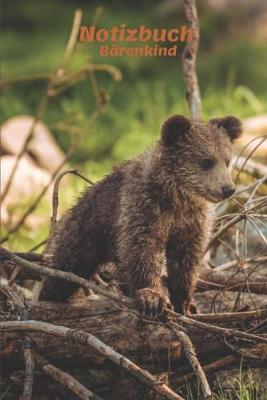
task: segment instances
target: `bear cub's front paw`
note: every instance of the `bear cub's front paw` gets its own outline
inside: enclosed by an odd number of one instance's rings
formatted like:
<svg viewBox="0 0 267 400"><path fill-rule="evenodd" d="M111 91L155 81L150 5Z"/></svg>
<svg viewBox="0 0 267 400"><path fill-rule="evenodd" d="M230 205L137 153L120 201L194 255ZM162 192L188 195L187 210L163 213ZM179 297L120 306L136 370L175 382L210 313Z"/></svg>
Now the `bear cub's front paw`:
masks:
<svg viewBox="0 0 267 400"><path fill-rule="evenodd" d="M156 319L162 316L168 304L164 295L153 289L149 288L142 289L136 290L135 295L136 303L138 308L143 314L152 319Z"/></svg>
<svg viewBox="0 0 267 400"><path fill-rule="evenodd" d="M193 301L187 300L189 301L180 302L176 303L175 307L174 308L177 313L189 316L193 314L198 314L198 309L196 303Z"/></svg>

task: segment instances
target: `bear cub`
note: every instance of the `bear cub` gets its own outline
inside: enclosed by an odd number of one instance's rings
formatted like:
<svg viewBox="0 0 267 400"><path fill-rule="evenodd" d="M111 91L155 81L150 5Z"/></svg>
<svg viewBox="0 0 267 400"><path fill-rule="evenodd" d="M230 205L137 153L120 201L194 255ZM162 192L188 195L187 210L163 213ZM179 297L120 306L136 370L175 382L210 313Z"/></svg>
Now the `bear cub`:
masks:
<svg viewBox="0 0 267 400"><path fill-rule="evenodd" d="M121 286L126 294L133 296L142 312L151 317L159 317L168 305L164 293L161 276L162 269L166 267L168 288L172 305L178 313L189 313L193 308L192 297L203 255L211 232L214 204L232 196L235 190L229 169L231 154L231 144L241 135L241 123L236 117L228 116L211 120L207 123L193 122L183 116L175 115L167 119L163 124L160 138L153 148L141 155L114 168L112 172L87 190L72 209L58 223L49 241L45 254L46 263L49 267L73 272L84 278L92 276L100 265L109 262L114 262L117 267ZM40 294L40 300L65 301L77 287L70 282L46 278Z"/></svg>

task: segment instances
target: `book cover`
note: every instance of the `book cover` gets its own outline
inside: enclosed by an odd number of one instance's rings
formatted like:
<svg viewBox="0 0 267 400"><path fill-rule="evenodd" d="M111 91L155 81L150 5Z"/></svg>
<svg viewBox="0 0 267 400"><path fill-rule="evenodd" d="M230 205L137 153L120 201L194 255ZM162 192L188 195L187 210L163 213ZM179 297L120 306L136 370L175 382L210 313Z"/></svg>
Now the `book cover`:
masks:
<svg viewBox="0 0 267 400"><path fill-rule="evenodd" d="M215 399L222 400L262 400L267 396L266 377L267 213L267 110L267 5L265 0L170 0L154 1L58 0L34 1L2 0L1 20L1 143L0 352L1 361L0 398L6 400L20 399L185 400Z"/></svg>

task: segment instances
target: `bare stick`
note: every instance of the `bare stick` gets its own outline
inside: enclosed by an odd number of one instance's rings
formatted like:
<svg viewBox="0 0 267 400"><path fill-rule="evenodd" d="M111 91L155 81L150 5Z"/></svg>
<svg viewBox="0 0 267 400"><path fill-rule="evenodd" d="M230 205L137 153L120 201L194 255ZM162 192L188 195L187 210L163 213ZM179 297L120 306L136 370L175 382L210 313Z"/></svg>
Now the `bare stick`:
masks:
<svg viewBox="0 0 267 400"><path fill-rule="evenodd" d="M66 372L53 365L44 357L37 353L35 353L35 358L38 369L39 368L47 375L53 379L69 389L73 393L81 399L84 400L104 400L95 394L79 382L73 376Z"/></svg>
<svg viewBox="0 0 267 400"><path fill-rule="evenodd" d="M183 52L182 57L182 61L184 76L187 92L187 98L189 105L190 112L193 120L198 121L201 119L201 101L196 70L196 60L199 42L199 22L197 10L195 0L184 0L184 6L187 19L193 32L193 36L192 41L187 44Z"/></svg>
<svg viewBox="0 0 267 400"><path fill-rule="evenodd" d="M203 396L205 400L210 400L212 397L212 393L208 382L205 374L201 366L196 354L195 350L191 341L187 334L185 332L181 331L178 325L172 323L170 326L175 335L181 342L183 346L185 354L195 373L200 384Z"/></svg>
<svg viewBox="0 0 267 400"><path fill-rule="evenodd" d="M170 400L184 400L179 395L174 392L166 385L160 382L147 371L141 368L137 365L121 354L117 352L94 336L82 330L77 330L47 323L31 320L27 321L16 321L0 322L0 330L5 331L22 331L41 332L58 336L60 336L71 341L89 346L95 349L102 355L135 377L137 380L150 387L156 392Z"/></svg>
<svg viewBox="0 0 267 400"><path fill-rule="evenodd" d="M23 391L22 400L31 400L32 398L32 394L34 379L35 367L35 363L32 346L31 340L29 337L25 337L23 341L23 345L22 347L25 363L25 374L24 387Z"/></svg>

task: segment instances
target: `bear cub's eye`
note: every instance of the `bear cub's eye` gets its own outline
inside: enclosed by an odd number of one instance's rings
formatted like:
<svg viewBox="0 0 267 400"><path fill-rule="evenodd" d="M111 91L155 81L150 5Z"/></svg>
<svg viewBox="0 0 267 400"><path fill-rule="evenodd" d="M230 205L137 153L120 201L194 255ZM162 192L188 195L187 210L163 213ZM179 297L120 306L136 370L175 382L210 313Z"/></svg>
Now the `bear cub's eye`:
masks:
<svg viewBox="0 0 267 400"><path fill-rule="evenodd" d="M230 163L231 160L229 159L227 159L226 162L227 169L229 167Z"/></svg>
<svg viewBox="0 0 267 400"><path fill-rule="evenodd" d="M201 165L202 169L207 171L208 170L212 170L215 165L215 161L212 159L204 159L201 161Z"/></svg>

